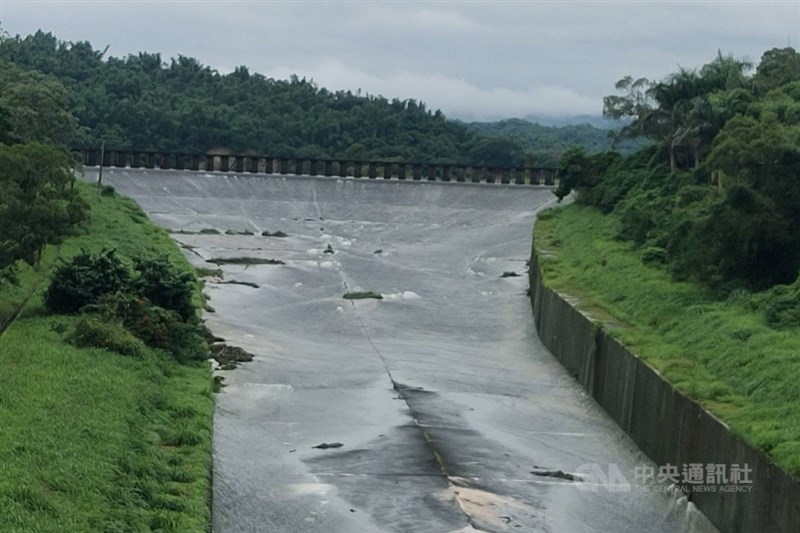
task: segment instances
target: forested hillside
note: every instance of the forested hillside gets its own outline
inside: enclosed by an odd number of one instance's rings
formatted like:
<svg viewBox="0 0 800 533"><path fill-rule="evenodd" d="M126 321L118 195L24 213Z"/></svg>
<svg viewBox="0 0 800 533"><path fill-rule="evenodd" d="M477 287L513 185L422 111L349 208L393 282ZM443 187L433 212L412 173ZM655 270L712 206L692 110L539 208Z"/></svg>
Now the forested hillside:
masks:
<svg viewBox="0 0 800 533"><path fill-rule="evenodd" d="M407 160L471 161L504 164L520 163L512 159L516 154L491 152L463 126L447 120L440 111L433 112L414 100L388 100L382 97L364 96L347 91L330 91L304 79L276 80L252 73L244 66L225 76L191 58L182 56L165 61L159 54L141 53L123 58L107 57L87 42L65 43L48 33L38 32L23 38L6 38L0 45L0 58L24 69L34 70L55 77L69 89L71 109L83 128L72 140L73 144L97 145L102 140L112 147L202 152L213 148L228 149L236 153L258 152L283 156L377 158L395 158Z"/></svg>
<svg viewBox="0 0 800 533"><path fill-rule="evenodd" d="M698 70L683 69L660 82L627 77L616 85L624 94L605 97L605 115L632 119L622 134L648 137L656 143L627 158L614 153L590 155L581 150L571 150L561 161L562 186L559 195L578 189L578 202L592 205L619 218L619 237L635 242L646 261L664 264L677 279L694 279L724 295L735 289L759 290L796 281L800 264L800 100L800 55L792 48L767 50L754 72L750 63L721 55ZM800 296L795 289L781 289L777 300L770 300L770 322L800 324Z"/></svg>
<svg viewBox="0 0 800 533"><path fill-rule="evenodd" d="M226 76L190 57L163 58L157 53L141 53L123 58L110 57L87 42L61 42L52 34L40 32L26 37L0 38L0 60L40 77L45 91L52 82L60 82L59 97L68 98L69 108L81 126L66 141L73 146L98 146L103 140L111 148L125 148L203 152L213 149L226 149L236 153L263 153L279 156L330 157L464 163L489 166L555 165L563 151L573 145L584 146L590 153L610 147L608 132L587 125L547 128L521 120L469 125L447 119L440 111L428 110L423 102L357 94L350 91L329 91L306 79L274 80L249 71L244 65Z"/></svg>

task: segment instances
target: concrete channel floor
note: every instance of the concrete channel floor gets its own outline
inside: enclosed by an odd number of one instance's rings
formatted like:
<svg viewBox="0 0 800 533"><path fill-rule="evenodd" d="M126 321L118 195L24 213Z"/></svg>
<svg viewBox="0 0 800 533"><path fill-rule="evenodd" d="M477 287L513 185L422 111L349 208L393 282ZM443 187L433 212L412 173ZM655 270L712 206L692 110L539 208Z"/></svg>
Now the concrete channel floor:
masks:
<svg viewBox="0 0 800 533"><path fill-rule="evenodd" d="M551 190L540 187L244 175L181 171L104 169L104 181L137 201L154 221L170 230L192 232L213 228L222 234L172 234L194 265L217 268L209 259L241 257L282 260L282 265L223 264L224 279L206 282L214 312L206 315L213 332L256 355L255 361L223 374L227 385L218 396L215 418L213 523L215 532L440 532L463 531L621 532L713 531L693 506L654 485L636 483L635 467L651 464L539 343L533 324L525 274L535 212L554 201ZM566 479L557 472L586 472L591 463L607 469L614 464L626 479L606 484ZM363 290L381 292L383 300L344 300L344 293ZM263 237L261 231L284 231L289 237ZM254 235L227 235L225 230L252 231ZM323 443L342 443L342 447L314 448ZM96 171L88 169L86 179L96 179ZM520 277L501 277L504 272L516 272Z"/></svg>

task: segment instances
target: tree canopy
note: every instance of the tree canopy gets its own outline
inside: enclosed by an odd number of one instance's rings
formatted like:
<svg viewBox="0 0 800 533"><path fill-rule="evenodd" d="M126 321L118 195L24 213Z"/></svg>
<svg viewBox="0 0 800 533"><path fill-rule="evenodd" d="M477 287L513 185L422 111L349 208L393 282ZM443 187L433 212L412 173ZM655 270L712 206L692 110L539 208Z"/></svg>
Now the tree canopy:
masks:
<svg viewBox="0 0 800 533"><path fill-rule="evenodd" d="M109 148L195 152L223 149L236 153L255 153L286 157L338 157L503 166L531 165L554 166L562 152L575 143L595 152L609 147L612 141L606 131L586 125L548 128L517 119L497 123L465 124L447 119L441 111L428 110L425 104L413 99L391 99L349 91L330 91L295 75L286 80L270 79L241 66L224 75L188 56L165 59L160 54L143 52L122 58L110 57L87 42L62 42L50 33L40 32L24 37L7 38L0 43L0 58L24 70L29 78L56 80L68 90L64 92L42 84L38 90L53 94L60 104L66 97L69 109L81 125L81 129L67 128L72 132L68 142L73 146L97 146L104 141ZM0 101L0 124L6 118ZM636 143L622 146L624 152Z"/></svg>
<svg viewBox="0 0 800 533"><path fill-rule="evenodd" d="M313 81L293 76L288 80L276 80L252 73L244 65L227 74L222 74L185 55L165 61L159 54L141 53L121 58L107 57L85 42L70 43L58 41L52 34L40 32L26 37L8 38L0 44L0 57L22 69L43 73L59 80L70 92L70 107L85 130L72 137L71 143L97 145L103 140L110 147L201 152L223 147L236 153L265 153L280 156L381 158L414 161L468 162L473 147L480 139L461 125L447 120L441 112L428 110L425 105L412 99L402 100L320 88Z"/></svg>
<svg viewBox="0 0 800 533"><path fill-rule="evenodd" d="M86 207L71 186L73 180L74 161L64 144L80 134L77 121L68 108L68 93L63 85L50 77L34 72L26 72L0 59L0 179L0 281L14 279L15 268L19 260L35 265L45 245L58 243L65 234L86 216Z"/></svg>
<svg viewBox="0 0 800 533"><path fill-rule="evenodd" d="M620 217L620 235L643 249L643 257L666 263L677 278L694 278L723 293L736 288L760 289L796 281L800 266L800 168L800 54L790 47L766 51L753 74L750 63L719 54L714 60L697 70L682 69L660 82L625 77L615 87L625 94L605 97L605 114L610 117L632 119L621 131L622 135L646 135L656 143L627 158L594 155L578 150L565 154L561 161L562 183L558 193L561 198L576 188L579 200Z"/></svg>
<svg viewBox="0 0 800 533"><path fill-rule="evenodd" d="M615 119L628 118L632 121L621 130L621 136L645 136L663 144L668 148L671 172L680 167L697 166L717 132L734 113L741 112L750 94L745 88L752 80L746 75L751 66L748 62L725 56L720 52L715 60L698 70L682 69L660 82L653 82L645 78L634 79L629 76L617 82L616 88L627 93L622 96L614 95L604 97L604 116Z"/></svg>

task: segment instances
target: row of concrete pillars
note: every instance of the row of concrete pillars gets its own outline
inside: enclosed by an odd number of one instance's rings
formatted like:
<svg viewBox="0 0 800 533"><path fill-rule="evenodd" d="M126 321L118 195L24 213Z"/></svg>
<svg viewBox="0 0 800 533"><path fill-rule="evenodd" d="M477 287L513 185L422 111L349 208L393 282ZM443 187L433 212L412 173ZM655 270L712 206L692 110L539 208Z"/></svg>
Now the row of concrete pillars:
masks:
<svg viewBox="0 0 800 533"><path fill-rule="evenodd" d="M191 154L145 151L114 151L84 150L81 155L85 166L102 166L107 167L165 169L292 175L297 175L428 181L443 181L529 185L554 185L557 179L556 169L547 167L500 168L496 167L447 164L376 161L360 161L329 159L291 158L244 155L212 154Z"/></svg>

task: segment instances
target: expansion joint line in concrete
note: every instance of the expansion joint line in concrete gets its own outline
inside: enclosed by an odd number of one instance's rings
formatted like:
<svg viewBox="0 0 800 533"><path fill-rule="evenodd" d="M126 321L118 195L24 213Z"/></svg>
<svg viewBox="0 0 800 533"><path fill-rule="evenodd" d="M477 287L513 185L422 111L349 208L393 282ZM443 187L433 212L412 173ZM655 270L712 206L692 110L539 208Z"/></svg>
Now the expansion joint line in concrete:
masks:
<svg viewBox="0 0 800 533"><path fill-rule="evenodd" d="M404 392L405 387L399 384L394 378L385 356L377 346L371 337L364 321L358 313L355 301L351 300L350 302L363 334L370 346L379 358L390 381L393 389L406 405L411 419L419 429L423 439L430 450L439 468L441 476L445 478L451 487L459 487L453 481L446 465L441 455L437 450L432 438L420 422L414 410L411 406ZM459 509L465 516L468 524L473 531L479 532L486 531L479 528L471 516L465 509L457 494L456 499ZM316 191L312 189L312 200L317 212L318 218L322 219L322 213L316 195ZM340 267L339 274L346 291L350 291L350 284L344 271Z"/></svg>
<svg viewBox="0 0 800 533"><path fill-rule="evenodd" d="M358 312L354 301L351 301L356 318L361 327L364 336L369 344L380 359L392 385L393 389L406 405L411 419L420 432L422 437L434 458L439 468L441 475L451 487L457 488L460 486L452 481L452 477L443 458L437 449L434 441L426 429L420 422L405 393L407 388L400 384L394 379L385 356L376 345L371 337L365 324ZM459 509L464 515L470 528L474 531L479 532L483 532L474 521L472 516L465 509L457 492L455 498ZM349 290L348 284L343 275L343 281L347 290Z"/></svg>

